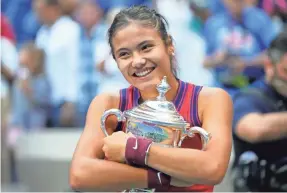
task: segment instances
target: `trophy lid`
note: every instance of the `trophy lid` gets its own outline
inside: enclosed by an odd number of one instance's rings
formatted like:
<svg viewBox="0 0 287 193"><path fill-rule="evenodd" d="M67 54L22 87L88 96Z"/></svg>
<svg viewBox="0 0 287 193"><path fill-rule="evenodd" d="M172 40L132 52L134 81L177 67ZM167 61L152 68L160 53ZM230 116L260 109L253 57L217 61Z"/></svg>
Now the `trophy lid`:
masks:
<svg viewBox="0 0 287 193"><path fill-rule="evenodd" d="M158 97L154 100L148 100L146 101L142 104L130 110L124 112L125 116L128 118L145 122L157 125L159 125L178 128L184 128L190 125L184 119L177 111L175 105L171 102L166 100L165 96L166 92L170 89L170 87L168 83L167 84L166 75L157 86L157 89L159 93Z"/></svg>

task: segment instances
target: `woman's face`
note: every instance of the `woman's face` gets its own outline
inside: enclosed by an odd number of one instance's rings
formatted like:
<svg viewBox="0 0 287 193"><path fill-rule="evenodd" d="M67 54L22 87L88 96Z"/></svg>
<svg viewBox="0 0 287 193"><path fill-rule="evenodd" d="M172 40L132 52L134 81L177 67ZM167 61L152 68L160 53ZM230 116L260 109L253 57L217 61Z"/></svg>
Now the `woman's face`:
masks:
<svg viewBox="0 0 287 193"><path fill-rule="evenodd" d="M92 29L99 21L102 17L102 11L99 6L96 5L96 4L89 1L85 2L85 1L81 3L80 4L77 11L77 18L81 25L83 25L84 28L88 30ZM63 0L65 1L67 0Z"/></svg>
<svg viewBox="0 0 287 193"><path fill-rule="evenodd" d="M151 88L155 88L155 84L156 86L165 75L168 78L173 76L171 68L171 64L170 59L173 52L173 45L166 46L159 33L159 32L152 28L142 26L138 24L132 23L116 32L116 33L112 40L115 58L119 68L122 73L128 82L132 85L136 87L141 90L145 90Z"/></svg>
<svg viewBox="0 0 287 193"><path fill-rule="evenodd" d="M241 13L243 9L244 5L244 1L242 0L224 0L223 2L225 6L231 13L232 14L235 16L237 16L241 15Z"/></svg>

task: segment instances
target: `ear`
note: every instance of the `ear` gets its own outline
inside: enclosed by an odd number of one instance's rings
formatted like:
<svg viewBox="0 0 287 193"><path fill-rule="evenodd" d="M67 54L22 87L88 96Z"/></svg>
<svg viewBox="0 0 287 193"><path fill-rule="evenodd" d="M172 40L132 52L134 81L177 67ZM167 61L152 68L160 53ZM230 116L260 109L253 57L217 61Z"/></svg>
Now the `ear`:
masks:
<svg viewBox="0 0 287 193"><path fill-rule="evenodd" d="M282 58L283 65L287 65L287 54L286 52Z"/></svg>
<svg viewBox="0 0 287 193"><path fill-rule="evenodd" d="M173 44L173 40L171 35L169 35L167 41L168 54L172 56L174 55L175 49Z"/></svg>
<svg viewBox="0 0 287 193"><path fill-rule="evenodd" d="M265 73L268 80L270 78L273 77L274 73L274 64L272 64L272 63L268 56L267 55L264 59L264 65Z"/></svg>

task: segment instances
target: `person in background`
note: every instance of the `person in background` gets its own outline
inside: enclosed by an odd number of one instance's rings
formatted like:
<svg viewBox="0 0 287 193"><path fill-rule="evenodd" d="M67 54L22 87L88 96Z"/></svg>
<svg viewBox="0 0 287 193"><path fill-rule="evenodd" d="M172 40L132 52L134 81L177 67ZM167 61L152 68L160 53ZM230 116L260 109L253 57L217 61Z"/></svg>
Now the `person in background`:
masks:
<svg viewBox="0 0 287 193"><path fill-rule="evenodd" d="M287 23L287 0L276 0L272 1L268 0L261 0L260 5L261 8L265 10L272 19L273 24L276 31L279 32L283 30Z"/></svg>
<svg viewBox="0 0 287 193"><path fill-rule="evenodd" d="M169 32L172 36L175 43L176 50L175 55L176 62L178 65L178 78L183 81L199 85L209 86L213 84L213 75L211 70L204 68L202 64L204 60L205 56L205 50L206 48L204 40L199 34L195 33L195 29L190 29L189 25L194 18L188 6L188 2L184 0L161 0L157 2L158 12L166 18L169 23ZM189 70L192 68L194 70Z"/></svg>
<svg viewBox="0 0 287 193"><path fill-rule="evenodd" d="M98 89L98 94L107 93L118 93L120 89L125 88L129 86L129 83L127 82L122 74L119 69L116 62L112 56L110 48L108 44L108 40L106 38L106 41L98 42L97 47L98 49L95 50L95 55L98 60L96 62L96 69L99 71L100 75L100 83ZM106 22L107 26L110 26L115 16L121 9L120 7L116 7L109 10L106 16Z"/></svg>
<svg viewBox="0 0 287 193"><path fill-rule="evenodd" d="M11 91L12 85L15 79L15 74L18 67L18 58L16 46L17 41L16 40L15 34L11 25L9 21L5 15L1 13L1 184L9 183L14 182L15 178L11 172L11 165L12 155L7 143L8 129L8 123L10 118L11 112Z"/></svg>
<svg viewBox="0 0 287 193"><path fill-rule="evenodd" d="M250 5L250 2L247 2L239 0L225 0L223 1L227 11L213 16L208 19L205 24L204 34L207 45L207 56L204 62L204 67L215 70L216 86L221 87L228 91L232 96L238 89L248 85L263 75L264 73L263 67L264 53L275 36L276 32L272 26L272 22L269 16L265 12L258 8Z"/></svg>
<svg viewBox="0 0 287 193"><path fill-rule="evenodd" d="M16 35L16 47L19 49L25 42L34 40L38 31L40 27L40 23L32 9L32 4L33 0L2 0L1 3L1 12L3 12L10 21L12 25Z"/></svg>
<svg viewBox="0 0 287 193"><path fill-rule="evenodd" d="M19 54L19 62L21 66L16 74L12 89L11 114L11 119L8 124L7 143L10 151L11 161L11 170L13 182L15 183L18 181L17 168L17 164L15 161L15 146L19 137L23 133L32 131L39 130L46 128L46 124L48 115L48 112L51 100L50 99L51 89L44 71L44 54L43 50L39 49L32 43L27 43L29 44L24 44Z"/></svg>
<svg viewBox="0 0 287 193"><path fill-rule="evenodd" d="M203 27L208 18L212 16L213 15L219 14L225 12L226 10L222 2L222 0L188 0L188 4L189 8L194 16L192 21L190 25L192 29L196 31L198 34L202 35L203 31Z"/></svg>
<svg viewBox="0 0 287 193"><path fill-rule="evenodd" d="M96 64L100 61L102 61L103 55L96 55L95 52L101 52L102 48L98 44L104 43L106 39L106 34L108 27L105 23L103 17L103 11L97 1L93 0L82 0L79 4L76 13L76 20L80 23L81 27L81 40L79 49L81 54L81 65L79 68L79 86L80 88L78 104L77 116L79 120L77 120L77 125L84 127L85 118L89 105L93 98L97 95L98 91L98 86L100 82L99 72L95 68Z"/></svg>
<svg viewBox="0 0 287 193"><path fill-rule="evenodd" d="M79 5L80 1L81 0L59 0L59 4L61 7L63 11L63 14L73 17L74 17L74 15Z"/></svg>
<svg viewBox="0 0 287 193"><path fill-rule="evenodd" d="M285 29L271 44L267 52L268 56L264 65L266 75L248 87L241 90L233 97L234 105L233 134L235 155L234 168L234 191L245 192L251 191L258 192L262 191L277 192L287 192L287 156L286 152L287 142L287 29Z"/></svg>
<svg viewBox="0 0 287 193"><path fill-rule="evenodd" d="M35 130L44 129L46 125L48 117L48 112L51 102L51 96L52 92L46 74L44 70L45 54L43 50L36 47L35 43L28 43L24 44L19 54L19 62L21 66L17 74L15 82L13 87L12 104L12 118L10 127L14 128L18 128L26 132Z"/></svg>
<svg viewBox="0 0 287 193"><path fill-rule="evenodd" d="M80 26L69 16L65 15L59 3L59 0L34 0L33 3L36 14L43 25L37 33L36 42L37 46L46 52L45 70L51 85L52 92L52 109L50 115L50 127L71 127L75 126L76 105L78 101L79 87L79 77L80 53Z"/></svg>

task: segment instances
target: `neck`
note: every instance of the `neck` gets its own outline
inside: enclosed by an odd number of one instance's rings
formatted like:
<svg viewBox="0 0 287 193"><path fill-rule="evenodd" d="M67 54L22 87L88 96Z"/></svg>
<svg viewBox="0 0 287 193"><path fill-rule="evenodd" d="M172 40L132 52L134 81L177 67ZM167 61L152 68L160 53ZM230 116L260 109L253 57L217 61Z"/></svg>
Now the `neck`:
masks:
<svg viewBox="0 0 287 193"><path fill-rule="evenodd" d="M165 96L168 101L172 101L176 96L179 87L179 83L177 79L173 76L172 76L167 79L170 86L171 87L169 91L167 92ZM153 88L149 90L141 90L140 92L142 100L144 101L152 99L156 99L156 98L159 94L155 86L154 88Z"/></svg>
<svg viewBox="0 0 287 193"><path fill-rule="evenodd" d="M98 26L95 26L99 23L98 22L93 25L86 28L86 33L90 38L92 36L93 32L96 28Z"/></svg>
<svg viewBox="0 0 287 193"><path fill-rule="evenodd" d="M235 20L237 21L241 21L242 15L241 13L231 12L230 13L231 17Z"/></svg>
<svg viewBox="0 0 287 193"><path fill-rule="evenodd" d="M55 15L54 17L49 20L50 21L45 24L49 26L49 27L53 26L56 22L61 16L62 15Z"/></svg>

